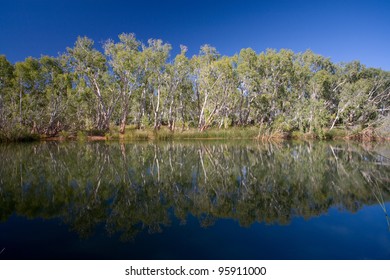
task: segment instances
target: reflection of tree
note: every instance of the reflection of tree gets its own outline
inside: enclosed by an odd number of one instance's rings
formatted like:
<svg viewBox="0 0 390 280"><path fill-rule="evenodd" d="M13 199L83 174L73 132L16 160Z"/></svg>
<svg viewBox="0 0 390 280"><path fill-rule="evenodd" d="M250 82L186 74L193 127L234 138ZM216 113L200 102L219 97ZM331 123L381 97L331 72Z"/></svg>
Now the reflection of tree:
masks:
<svg viewBox="0 0 390 280"><path fill-rule="evenodd" d="M202 142L198 143L149 143L46 143L0 146L1 161L0 166L0 219L4 221L14 213L32 218L39 217L47 218L60 217L81 235L86 237L92 234L97 225L103 224L111 235L121 231L123 239L131 239L140 231L146 229L150 232L158 232L171 223L171 212L184 224L189 214L198 218L202 226L211 226L218 218L230 218L238 220L242 225L248 226L255 222L287 224L295 215L309 218L325 212L333 206L355 211L365 204L379 203L383 206L389 197L390 160L364 148L346 143L294 143L290 142L275 144Z"/></svg>
<svg viewBox="0 0 390 280"><path fill-rule="evenodd" d="M371 187L372 194L373 194L378 203L382 209L385 215L386 220L389 231L390 231L390 218L387 212L387 209L385 204L385 200L383 194L383 192L380 186L382 182L384 182L388 185L390 185L390 182L389 177L385 177L380 173L375 170L376 171L374 171L370 173L363 171L361 171L364 178L369 184Z"/></svg>

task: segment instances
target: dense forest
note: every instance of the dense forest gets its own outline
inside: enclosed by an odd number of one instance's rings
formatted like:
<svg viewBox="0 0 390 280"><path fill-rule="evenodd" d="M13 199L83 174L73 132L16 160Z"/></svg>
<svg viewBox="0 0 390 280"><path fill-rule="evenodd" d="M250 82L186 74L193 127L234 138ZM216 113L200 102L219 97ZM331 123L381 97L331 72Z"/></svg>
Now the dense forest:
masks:
<svg viewBox="0 0 390 280"><path fill-rule="evenodd" d="M101 51L96 48L93 41L86 37L79 37L72 48L57 57L26 58L24 62L10 63L4 55L0 56L0 139L16 139L28 135L38 135L55 136L65 132L72 134L83 132L102 135L114 130L123 135L127 129L153 129L157 131L163 127L173 131L184 131L192 128L202 132L211 128L256 127L260 131L272 131L309 133L320 137L336 128L352 131L371 129L377 133L390 134L390 72L366 67L357 61L338 64L332 63L330 59L316 54L309 50L299 54L285 49L278 51L270 49L258 54L252 49L243 49L234 56L221 56L215 48L209 45L202 46L198 54L190 58L187 54L187 47L181 45L181 52L171 58L171 45L160 40L151 39L145 44L136 39L135 34L121 34L118 41L108 40L102 46Z"/></svg>

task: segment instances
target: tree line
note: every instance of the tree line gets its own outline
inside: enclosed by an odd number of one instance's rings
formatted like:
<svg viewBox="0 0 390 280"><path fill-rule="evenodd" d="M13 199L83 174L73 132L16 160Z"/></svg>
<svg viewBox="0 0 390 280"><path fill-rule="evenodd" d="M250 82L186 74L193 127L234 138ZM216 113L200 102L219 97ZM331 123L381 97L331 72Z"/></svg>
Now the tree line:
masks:
<svg viewBox="0 0 390 280"><path fill-rule="evenodd" d="M30 57L14 64L10 63L4 55L0 56L0 132L6 136L18 131L54 136L63 131L75 132L79 131L106 132L116 125L122 135L129 124L139 128L151 127L156 130L165 125L172 131L193 128L203 131L211 127L226 128L234 126L256 126L288 132L295 131L318 134L340 127L350 129L361 129L378 126L385 122L389 123L390 98L390 72L366 67L357 61L335 64L330 59L314 53L309 50L299 54L285 49L278 51L271 49L258 53L247 47L234 56L223 56L213 47L207 44L201 47L198 55L187 57L187 47L180 45L181 51L175 57L171 57L171 45L161 40L151 39L146 43L139 41L134 34L120 34L118 41L108 40L102 46L102 51L98 50L90 38L79 37L72 48L57 57L43 56L39 59Z"/></svg>

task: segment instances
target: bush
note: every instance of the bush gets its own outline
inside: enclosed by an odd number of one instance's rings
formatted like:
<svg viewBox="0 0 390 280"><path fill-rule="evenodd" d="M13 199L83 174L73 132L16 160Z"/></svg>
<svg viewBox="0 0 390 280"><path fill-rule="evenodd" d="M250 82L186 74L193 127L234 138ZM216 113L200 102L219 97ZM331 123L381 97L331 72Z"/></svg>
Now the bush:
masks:
<svg viewBox="0 0 390 280"><path fill-rule="evenodd" d="M77 134L77 140L80 141L86 141L88 136L87 137L87 133L83 131L78 131Z"/></svg>
<svg viewBox="0 0 390 280"><path fill-rule="evenodd" d="M67 140L69 139L71 135L70 132L64 130L59 133L60 138L65 139L63 140Z"/></svg>
<svg viewBox="0 0 390 280"><path fill-rule="evenodd" d="M29 132L28 128L27 128L23 126L17 125L11 128L3 128L0 132L0 142L22 142L35 141L40 139L40 135Z"/></svg>
<svg viewBox="0 0 390 280"><path fill-rule="evenodd" d="M338 139L345 138L347 135L347 131L343 129L338 128L334 128L334 129L326 131L325 133L326 137L326 139Z"/></svg>
<svg viewBox="0 0 390 280"><path fill-rule="evenodd" d="M390 138L390 115L388 115L388 116L384 118L376 129L376 132L383 137Z"/></svg>

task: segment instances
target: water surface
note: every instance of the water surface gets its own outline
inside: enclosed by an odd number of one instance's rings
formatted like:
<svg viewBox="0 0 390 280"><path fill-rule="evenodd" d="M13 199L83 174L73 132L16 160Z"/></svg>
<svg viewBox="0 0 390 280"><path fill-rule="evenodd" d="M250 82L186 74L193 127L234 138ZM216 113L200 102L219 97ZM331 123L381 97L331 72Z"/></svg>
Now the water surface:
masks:
<svg viewBox="0 0 390 280"><path fill-rule="evenodd" d="M343 142L300 142L264 143L236 141L182 142L134 142L128 143L94 142L88 143L69 142L61 143L51 142L0 145L0 259L390 259L390 236L387 210L390 206L390 146L386 144L361 145Z"/></svg>

